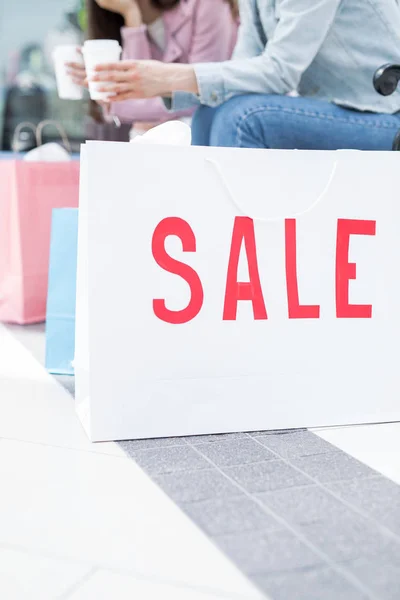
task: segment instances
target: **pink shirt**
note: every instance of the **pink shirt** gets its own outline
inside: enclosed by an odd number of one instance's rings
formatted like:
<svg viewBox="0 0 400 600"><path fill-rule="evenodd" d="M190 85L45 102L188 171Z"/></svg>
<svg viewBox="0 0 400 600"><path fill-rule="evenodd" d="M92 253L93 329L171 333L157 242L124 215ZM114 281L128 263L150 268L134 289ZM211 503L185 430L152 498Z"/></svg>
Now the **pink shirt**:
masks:
<svg viewBox="0 0 400 600"><path fill-rule="evenodd" d="M123 60L146 59L159 60L168 63L184 63L217 62L227 60L231 57L236 41L238 25L233 18L229 4L224 0L182 0L177 7L164 13L162 17L164 22L166 38L166 45L165 50L161 50L148 34L146 25L136 28L122 28L123 52ZM111 113L124 122L146 121L151 122L161 122L174 118L191 114L193 110L181 111L172 115L167 110L161 98L152 98L140 100L129 100L111 105Z"/></svg>

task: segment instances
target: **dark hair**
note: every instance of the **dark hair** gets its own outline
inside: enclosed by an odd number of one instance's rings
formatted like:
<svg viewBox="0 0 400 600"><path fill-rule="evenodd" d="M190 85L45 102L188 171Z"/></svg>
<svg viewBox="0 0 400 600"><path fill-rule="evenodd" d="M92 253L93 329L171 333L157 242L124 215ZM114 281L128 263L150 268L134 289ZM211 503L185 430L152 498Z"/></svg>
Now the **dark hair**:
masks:
<svg viewBox="0 0 400 600"><path fill-rule="evenodd" d="M87 0L88 20L88 30L87 35L88 39L113 39L118 40L121 44L121 35L120 31L124 24L124 20L121 14L110 11L99 6L95 0ZM180 0L150 0L154 7L163 11L172 9L179 4Z"/></svg>
<svg viewBox="0 0 400 600"><path fill-rule="evenodd" d="M232 14L235 19L239 19L239 11L238 0L226 0L230 6L232 13Z"/></svg>
<svg viewBox="0 0 400 600"><path fill-rule="evenodd" d="M86 0L88 13L88 30L87 35L88 39L113 39L118 40L121 44L121 35L120 31L124 24L124 19L121 15L100 7L95 0ZM181 0L150 0L154 7L162 11L170 10L179 4ZM234 18L238 18L238 0L226 0L231 8Z"/></svg>

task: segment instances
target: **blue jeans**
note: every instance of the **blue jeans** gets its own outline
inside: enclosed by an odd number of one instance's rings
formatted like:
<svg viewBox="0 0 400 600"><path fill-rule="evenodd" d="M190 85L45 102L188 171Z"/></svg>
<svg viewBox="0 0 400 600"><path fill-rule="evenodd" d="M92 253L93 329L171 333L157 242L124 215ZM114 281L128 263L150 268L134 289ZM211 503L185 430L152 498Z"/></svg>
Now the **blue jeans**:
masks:
<svg viewBox="0 0 400 600"><path fill-rule="evenodd" d="M217 108L202 106L195 113L192 127L193 145L256 148L326 150L348 149L369 150L390 150L395 136L400 127L400 112L394 115L369 113L343 108L331 103L308 98L284 96L251 94L237 96Z"/></svg>

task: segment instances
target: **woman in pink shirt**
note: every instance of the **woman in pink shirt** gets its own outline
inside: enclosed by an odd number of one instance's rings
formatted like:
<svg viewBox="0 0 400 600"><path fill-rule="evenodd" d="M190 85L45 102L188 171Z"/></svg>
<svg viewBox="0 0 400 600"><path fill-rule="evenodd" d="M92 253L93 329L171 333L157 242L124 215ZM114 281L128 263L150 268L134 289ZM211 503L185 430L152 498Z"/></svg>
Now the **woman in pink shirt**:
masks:
<svg viewBox="0 0 400 600"><path fill-rule="evenodd" d="M88 0L88 39L118 39L123 46L123 59L149 59L160 60L166 63L188 63L211 62L228 60L231 56L236 40L238 22L237 9L237 0ZM187 110L174 113L168 112L161 98L149 98L115 103L110 106L108 113L119 118L122 122L133 123L136 130L143 131L163 121L190 116L193 111ZM70 65L71 73L76 81L83 84L85 77L85 72L76 65Z"/></svg>

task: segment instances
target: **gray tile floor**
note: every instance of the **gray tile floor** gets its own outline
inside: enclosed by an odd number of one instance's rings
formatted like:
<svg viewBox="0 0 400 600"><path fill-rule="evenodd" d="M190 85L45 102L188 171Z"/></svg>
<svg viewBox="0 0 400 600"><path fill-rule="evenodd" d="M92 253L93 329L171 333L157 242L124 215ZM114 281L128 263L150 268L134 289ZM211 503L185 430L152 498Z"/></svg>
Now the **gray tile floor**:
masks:
<svg viewBox="0 0 400 600"><path fill-rule="evenodd" d="M286 432L263 432L169 439L122 442L121 446L181 508L237 565L251 580L273 600L400 600L400 487L348 455L306 430ZM40 326L32 329L30 335L16 327L10 329L39 358L43 353L43 334ZM60 381L73 393L73 379L64 378Z"/></svg>
<svg viewBox="0 0 400 600"><path fill-rule="evenodd" d="M293 432L273 432L175 439L122 442L121 446L162 488L268 596L275 600L354 599L398 600L400 596L400 487L308 431L302 430Z"/></svg>

